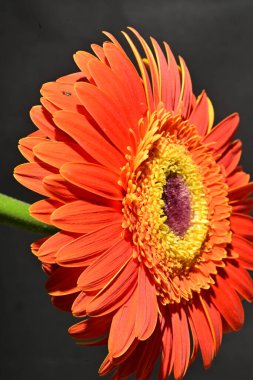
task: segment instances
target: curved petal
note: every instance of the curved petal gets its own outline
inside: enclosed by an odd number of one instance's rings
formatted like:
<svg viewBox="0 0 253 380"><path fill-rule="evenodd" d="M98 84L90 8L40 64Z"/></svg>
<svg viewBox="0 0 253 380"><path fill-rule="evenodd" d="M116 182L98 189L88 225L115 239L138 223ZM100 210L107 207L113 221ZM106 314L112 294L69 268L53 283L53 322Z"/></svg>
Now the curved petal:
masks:
<svg viewBox="0 0 253 380"><path fill-rule="evenodd" d="M49 137L50 139L55 140L65 141L69 137L63 132L57 128L53 121L52 116L44 107L40 106L34 106L30 111L30 116L33 122L39 129L39 130L43 132L45 136Z"/></svg>
<svg viewBox="0 0 253 380"><path fill-rule="evenodd" d="M179 57L180 64L181 70L181 78L182 76L181 83L181 90L179 104L179 107L182 107L182 118L187 119L191 111L192 103L192 95L193 97L192 90L192 84L190 75L187 67L183 58ZM180 102L181 102L183 103L181 105Z"/></svg>
<svg viewBox="0 0 253 380"><path fill-rule="evenodd" d="M132 259L130 259L126 266L122 269L120 273L104 288L88 303L86 309L87 315L94 316L99 316L104 315L110 313L115 310L122 306L132 295L135 289L137 284L138 268L138 264Z"/></svg>
<svg viewBox="0 0 253 380"><path fill-rule="evenodd" d="M19 140L19 144L18 147L21 153L27 160L31 162L35 162L36 160L35 156L33 152L33 148L38 144L48 141L45 137L27 137Z"/></svg>
<svg viewBox="0 0 253 380"><path fill-rule="evenodd" d="M120 167L125 163L125 160L118 150L111 145L89 122L87 118L83 115L78 114L73 112L65 111L58 111L54 116L55 123L64 131L70 136L92 157L105 166L108 167L117 173L121 172L120 171Z"/></svg>
<svg viewBox="0 0 253 380"><path fill-rule="evenodd" d="M198 132L201 136L205 136L207 132L209 123L209 112L208 99L206 94L204 90L199 97L198 96L196 104L191 113L189 120L189 122L194 124L197 128Z"/></svg>
<svg viewBox="0 0 253 380"><path fill-rule="evenodd" d="M218 161L219 164L224 166L226 173L227 176L231 174L237 167L240 159L241 157L242 145L241 141L238 140L233 143L232 143L228 149L224 154Z"/></svg>
<svg viewBox="0 0 253 380"><path fill-rule="evenodd" d="M38 193L45 196L50 196L50 195L45 188L43 184L43 178L51 174L55 174L56 170L51 167L46 165L42 165L38 163L25 163L27 164L22 164L18 166L14 169L14 176L16 180L29 189Z"/></svg>
<svg viewBox="0 0 253 380"><path fill-rule="evenodd" d="M84 199L84 198L86 194L83 194L82 190L70 184L59 174L55 174L47 176L43 179L43 184L46 190L51 196L53 198L57 199L62 202L65 203L69 203L75 201L79 199Z"/></svg>
<svg viewBox="0 0 253 380"><path fill-rule="evenodd" d="M234 330L236 331L240 329L244 321L244 311L239 297L233 289L229 286L228 282L221 277L222 276L217 276L216 280L216 284L212 286L213 291L212 300L214 304L219 311L222 316L230 326Z"/></svg>
<svg viewBox="0 0 253 380"><path fill-rule="evenodd" d="M120 224L111 224L104 227L93 232L83 235L64 246L58 251L57 256L57 261L59 265L66 266L86 266L92 264L95 259L103 252L113 245L117 241L121 239L122 228Z"/></svg>
<svg viewBox="0 0 253 380"><path fill-rule="evenodd" d="M87 83L80 82L75 85L75 91L81 102L100 127L102 131L113 144L125 155L127 152L127 146L131 146L131 142L129 130L133 125L127 125L124 119L124 113L122 114L121 110L121 106L113 102L105 93L95 86Z"/></svg>
<svg viewBox="0 0 253 380"><path fill-rule="evenodd" d="M87 341L87 343L88 343L108 334L112 318L111 314L106 316L94 318L89 318L78 323L70 327L68 331L71 336L76 339L81 340Z"/></svg>
<svg viewBox="0 0 253 380"><path fill-rule="evenodd" d="M213 339L212 333L207 319L205 313L199 300L196 296L194 301L190 304L188 308L190 315L191 320L194 327L194 332L199 343L203 359L203 363L205 368L209 367L213 359L215 351L215 345Z"/></svg>
<svg viewBox="0 0 253 380"><path fill-rule="evenodd" d="M159 83L161 100L164 104L165 105L165 109L169 111L173 109L173 105L171 101L171 97L169 95L170 88L171 84L170 79L170 74L169 70L168 63L161 48L157 42L154 38L151 38L152 44L153 45L156 57L159 74Z"/></svg>
<svg viewBox="0 0 253 380"><path fill-rule="evenodd" d="M65 232L61 231L50 237L41 245L36 254L37 255L39 260L46 263L50 263L52 264L56 263L56 257L57 251L61 248L62 248L71 241L75 239L78 235L72 234Z"/></svg>
<svg viewBox="0 0 253 380"><path fill-rule="evenodd" d="M122 191L117 182L119 181L119 176L107 169L99 165L90 163L85 163L71 162L73 163L68 163L62 166L60 173L65 179L75 185L85 189L90 192L109 199L122 200L123 196Z"/></svg>
<svg viewBox="0 0 253 380"><path fill-rule="evenodd" d="M172 328L172 339L174 358L174 376L176 380L182 379L188 367L190 354L190 340L188 324L186 315L184 309L175 307L176 308L172 308L171 320Z"/></svg>
<svg viewBox="0 0 253 380"><path fill-rule="evenodd" d="M113 208L105 206L101 206L96 204L92 204L88 202L79 200L65 205L59 208L52 214L51 219L51 223L57 227L67 231L81 233L87 233L92 232L109 224L116 222L121 222L122 218L122 214L118 212Z"/></svg>
<svg viewBox="0 0 253 380"><path fill-rule="evenodd" d="M44 199L36 202L31 205L29 209L30 214L36 219L44 223L50 224L50 219L51 215L57 208L62 206L62 203L52 199L48 198L49 199Z"/></svg>
<svg viewBox="0 0 253 380"><path fill-rule="evenodd" d="M212 129L208 135L204 138L203 142L207 144L210 143L215 142L214 149L217 151L224 149L229 143L232 139L237 129L239 122L239 115L236 113L230 115L219 123L219 124Z"/></svg>
<svg viewBox="0 0 253 380"><path fill-rule="evenodd" d="M233 189L229 189L228 195L230 201L237 200L241 200L241 199L246 197L252 193L253 191L253 182L251 182L241 186L235 187Z"/></svg>
<svg viewBox="0 0 253 380"><path fill-rule="evenodd" d="M79 290L77 284L77 279L84 269L85 268L69 268L59 267L51 276L47 282L46 285L47 290L50 295L57 296L70 294L75 293Z"/></svg>
<svg viewBox="0 0 253 380"><path fill-rule="evenodd" d="M135 339L135 328L134 330L135 322L135 317L137 302L136 291L126 303L122 305L113 317L111 326L110 331L108 343L109 356L113 359L120 357L127 352Z"/></svg>
<svg viewBox="0 0 253 380"><path fill-rule="evenodd" d="M148 273L146 272L144 267L141 264L139 268L138 283L137 303L136 316L135 329L136 337L140 340L145 340L149 338L152 334L156 326L158 314L158 306L157 302L156 289L154 283L151 279Z"/></svg>
<svg viewBox="0 0 253 380"><path fill-rule="evenodd" d="M132 128L133 130L137 130L139 119L144 115L140 112L140 108L138 104L136 104L136 98L131 96L130 88L129 87L128 82L123 82L121 74L120 76L116 73L110 68L108 66L97 60L91 60L88 65L92 76L98 88L99 88L110 97L117 106L121 115L122 115L124 122L128 128Z"/></svg>
<svg viewBox="0 0 253 380"><path fill-rule="evenodd" d="M78 111L81 107L81 103L76 94L74 90L74 86L73 84L57 82L48 82L43 85L41 89L41 93L43 97L44 97L61 109L65 110Z"/></svg>
<svg viewBox="0 0 253 380"><path fill-rule="evenodd" d="M251 278L251 277L247 271L235 263L233 263L229 261L227 261L226 266L224 270L228 276L228 280L231 286L236 290L238 294L244 298L249 302L252 302L253 298L253 282Z"/></svg>
<svg viewBox="0 0 253 380"><path fill-rule="evenodd" d="M175 110L178 108L179 99L180 97L180 89L181 87L180 78L178 66L174 56L169 46L166 42L164 42L169 68L169 82L167 83L171 83L169 87L170 97L172 105L172 109Z"/></svg>
<svg viewBox="0 0 253 380"><path fill-rule="evenodd" d="M97 258L81 275L78 279L78 287L87 293L91 291L93 292L101 290L105 286L110 283L119 272L124 268L126 264L132 256L132 247L130 243L124 240L120 240L110 247Z"/></svg>
<svg viewBox="0 0 253 380"><path fill-rule="evenodd" d="M34 146L33 151L36 157L37 157L42 161L56 168L60 168L64 164L67 162L81 162L86 161L85 152L81 152L78 144L68 144L61 142L52 141L50 142L46 142L38 144Z"/></svg>
<svg viewBox="0 0 253 380"><path fill-rule="evenodd" d="M171 318L166 315L164 317L165 321L164 332L163 330L162 341L162 353L161 362L159 370L158 380L162 380L167 379L170 375L172 371L174 358L174 353L173 348L174 348L172 336L172 333Z"/></svg>
<svg viewBox="0 0 253 380"><path fill-rule="evenodd" d="M82 72L74 72L76 73L69 74L61 77L56 80L56 82L64 83L67 84L71 84L75 83L79 81L82 81L86 79Z"/></svg>
<svg viewBox="0 0 253 380"><path fill-rule="evenodd" d="M232 237L232 248L239 257L237 260L238 260L245 269L253 270L253 243L250 242L246 239L241 236L234 234Z"/></svg>
<svg viewBox="0 0 253 380"><path fill-rule="evenodd" d="M151 50L148 45L142 37L138 32L138 31L133 28L127 28L130 29L134 34L137 38L141 44L146 56L151 76L152 86L152 93L154 101L154 106L156 107L159 103L161 100L161 84L159 80L159 76L158 69L157 65ZM126 33L123 33L125 36L126 37Z"/></svg>
<svg viewBox="0 0 253 380"><path fill-rule="evenodd" d="M121 77L123 82L128 86L131 98L135 100L136 114L144 114L147 108L146 102L145 95L142 82L137 71L135 67L123 50L111 43L108 42L103 45L103 50L111 68L117 75Z"/></svg>
<svg viewBox="0 0 253 380"><path fill-rule="evenodd" d="M234 233L245 237L249 237L249 238L253 237L253 217L252 217L248 215L237 213L232 213L230 220L231 225L231 229Z"/></svg>

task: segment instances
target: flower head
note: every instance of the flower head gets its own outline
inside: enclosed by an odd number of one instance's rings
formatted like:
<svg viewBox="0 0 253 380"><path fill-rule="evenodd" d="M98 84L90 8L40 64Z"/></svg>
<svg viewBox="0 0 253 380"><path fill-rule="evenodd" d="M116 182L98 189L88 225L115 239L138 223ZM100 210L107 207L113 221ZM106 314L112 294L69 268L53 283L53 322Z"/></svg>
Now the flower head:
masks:
<svg viewBox="0 0 253 380"><path fill-rule="evenodd" d="M238 114L232 114L213 127L214 114L211 102L204 91L196 99L193 93L190 75L183 59L179 57L179 67L168 45L164 42L164 53L156 41L151 39L152 50L137 31L129 28L143 49L144 60L129 35L123 32L137 61L137 70L115 37L106 33L110 40L102 46L92 45L94 54L80 51L75 54L74 59L80 71L42 86L41 106L32 107L31 118L39 130L20 140L20 150L29 162L15 168L15 178L32 190L46 197L30 206L31 216L61 229L54 235L34 243L32 247L48 275L47 289L57 307L71 312L82 320L69 329L71 335L86 345L108 344L108 354L98 371L102 376L114 370L113 379L124 379L134 373L139 380L149 379L155 362L161 353L159 380L165 380L173 371L175 379L182 379L189 365L200 349L205 367L210 365L220 346L224 332L239 329L243 323L244 315L241 300L253 301L253 284L247 269L253 269L253 219L248 215L253 206L253 200L249 196L253 189L253 184L238 164L241 154L241 141L232 141L239 122Z"/></svg>

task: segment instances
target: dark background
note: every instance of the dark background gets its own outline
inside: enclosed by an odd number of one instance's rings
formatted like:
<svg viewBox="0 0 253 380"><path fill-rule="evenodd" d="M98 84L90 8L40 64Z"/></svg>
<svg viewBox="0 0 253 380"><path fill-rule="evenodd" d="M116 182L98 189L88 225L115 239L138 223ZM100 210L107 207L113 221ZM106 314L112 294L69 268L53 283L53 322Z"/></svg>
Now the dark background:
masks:
<svg viewBox="0 0 253 380"><path fill-rule="evenodd" d="M205 87L214 104L216 112L216 121L235 111L241 114L241 125L238 134L244 145L243 166L248 173L253 173L252 149L253 143L253 88L253 46L253 0L160 0L152 1L68 0L37 0L9 1L0 0L1 20L0 25L1 47L0 95L1 100L0 119L1 134L0 143L0 158L1 166L0 177L0 191L31 203L39 198L15 182L12 177L13 168L23 160L17 149L17 140L34 130L28 115L30 107L39 102L39 91L41 84L76 70L71 55L78 49L88 50L91 42L102 43L104 38L100 31L107 30L119 37L120 31L128 25L136 27L146 37L152 35L160 41L167 40L176 54L182 54L188 64L197 94ZM96 371L105 354L105 349L95 348L79 348L68 336L66 328L74 322L73 318L53 308L44 289L45 276L29 249L29 244L40 236L1 226L0 238L1 242L0 291L1 297L0 330L1 348L0 377L4 380L32 380L77 378L93 380L98 378ZM253 379L253 313L251 305L246 305L245 327L239 332L225 336L222 347L210 370L204 372L200 359L191 367L186 376L186 380L213 379Z"/></svg>

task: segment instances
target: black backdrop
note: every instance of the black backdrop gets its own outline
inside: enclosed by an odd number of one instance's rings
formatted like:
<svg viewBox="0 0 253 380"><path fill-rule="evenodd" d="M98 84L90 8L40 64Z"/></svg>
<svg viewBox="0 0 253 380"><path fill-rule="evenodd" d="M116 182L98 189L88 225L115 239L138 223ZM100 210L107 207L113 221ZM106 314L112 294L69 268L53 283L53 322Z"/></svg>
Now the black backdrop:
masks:
<svg viewBox="0 0 253 380"><path fill-rule="evenodd" d="M100 31L107 30L119 36L119 32L128 25L134 26L146 36L152 35L160 41L167 40L176 54L182 54L190 69L196 93L205 88L213 101L216 112L216 121L235 111L241 114L241 125L238 134L244 145L243 165L247 172L253 173L252 147L253 143L252 103L253 99L253 45L253 0L141 0L115 1L105 0L26 0L20 1L0 0L1 20L0 24L1 34L1 82L0 94L1 102L0 117L1 121L0 156L1 168L0 175L1 191L31 203L39 198L12 180L12 168L23 161L17 149L17 140L31 132L33 128L28 116L29 107L39 102L39 90L42 83L53 80L62 75L75 71L72 55L78 49L88 50L91 42L101 43L104 39ZM1 226L1 255L0 278L1 304L0 325L1 352L0 373L1 379L35 380L80 378L92 380L98 378L96 371L105 354L105 349L95 348L79 348L68 336L66 329L73 322L73 318L53 308L44 289L45 276L36 260L29 251L29 243L40 236ZM209 371L204 371L200 359L189 369L186 379L253 379L253 313L251 305L246 305L245 325L240 332L225 336L221 350Z"/></svg>

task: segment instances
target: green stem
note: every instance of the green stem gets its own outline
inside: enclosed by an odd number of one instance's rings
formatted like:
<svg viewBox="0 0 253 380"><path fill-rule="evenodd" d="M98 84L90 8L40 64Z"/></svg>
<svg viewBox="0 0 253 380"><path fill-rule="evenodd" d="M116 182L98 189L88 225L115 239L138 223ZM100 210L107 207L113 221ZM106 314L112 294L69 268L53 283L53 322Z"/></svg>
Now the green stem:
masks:
<svg viewBox="0 0 253 380"><path fill-rule="evenodd" d="M15 199L11 197L7 196L3 194L0 194L0 223L9 225L35 232L47 235L51 235L57 232L56 228L44 223L38 221L29 215L29 210L30 204Z"/></svg>

